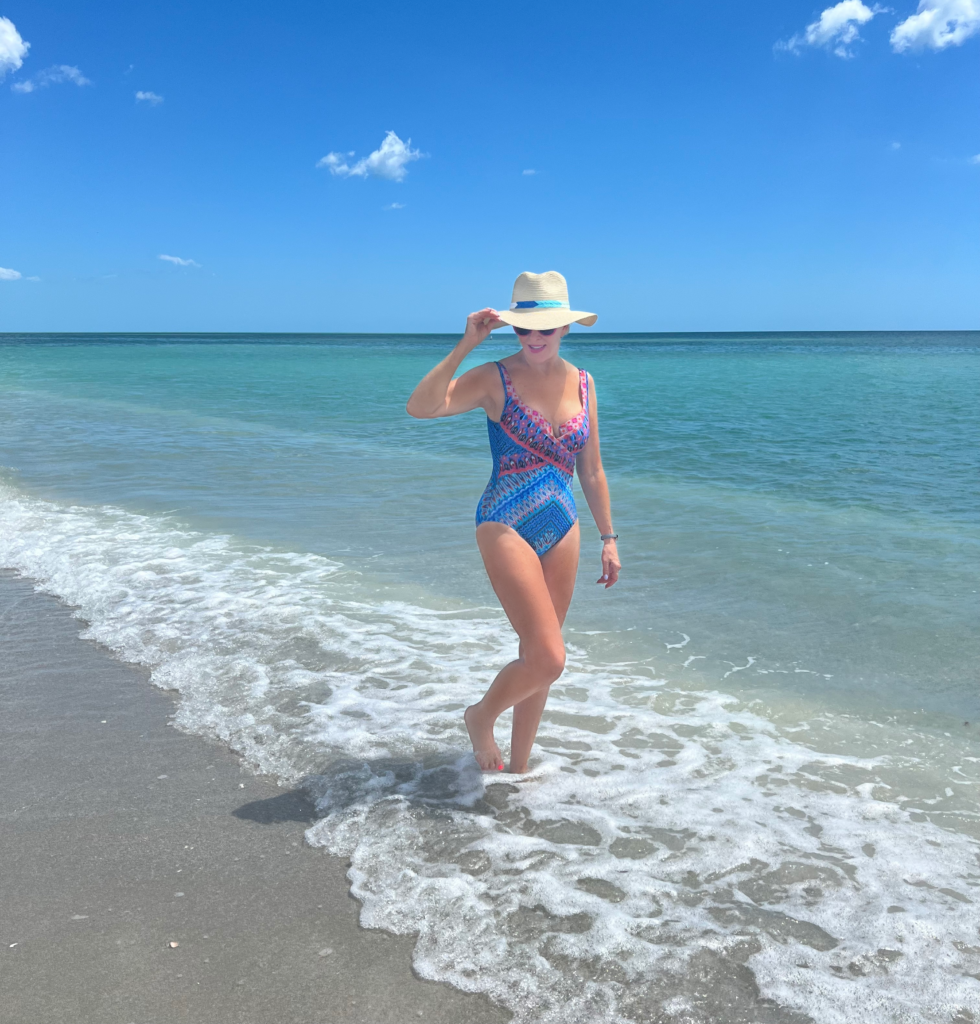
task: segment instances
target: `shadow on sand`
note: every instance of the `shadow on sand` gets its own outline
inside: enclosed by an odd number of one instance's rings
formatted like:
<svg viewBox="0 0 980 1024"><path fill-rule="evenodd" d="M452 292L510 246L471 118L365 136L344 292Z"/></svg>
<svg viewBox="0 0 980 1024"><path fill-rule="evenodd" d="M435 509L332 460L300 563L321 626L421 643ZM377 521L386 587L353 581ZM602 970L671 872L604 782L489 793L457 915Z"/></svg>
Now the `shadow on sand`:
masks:
<svg viewBox="0 0 980 1024"><path fill-rule="evenodd" d="M248 802L231 813L237 818L263 824L278 824L288 822L300 822L308 825L313 823L317 816L314 802L303 789L299 788L267 799Z"/></svg>
<svg viewBox="0 0 980 1024"><path fill-rule="evenodd" d="M272 824L292 821L309 824L332 813L356 806L366 806L384 798L399 797L413 806L436 811L463 810L478 814L493 814L497 801L487 800L488 790L506 789L516 793L515 787L495 785L485 788L484 777L470 754L454 750L435 753L420 760L386 757L369 760L343 759L330 764L321 772L305 777L297 788L268 799L249 802L233 811L234 816L262 824Z"/></svg>

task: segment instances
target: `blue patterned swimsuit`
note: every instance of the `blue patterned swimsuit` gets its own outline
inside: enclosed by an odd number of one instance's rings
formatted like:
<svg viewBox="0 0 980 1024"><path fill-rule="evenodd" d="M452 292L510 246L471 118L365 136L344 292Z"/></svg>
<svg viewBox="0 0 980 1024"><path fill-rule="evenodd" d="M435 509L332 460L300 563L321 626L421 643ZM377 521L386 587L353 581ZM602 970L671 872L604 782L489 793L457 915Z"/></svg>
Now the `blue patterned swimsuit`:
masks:
<svg viewBox="0 0 980 1024"><path fill-rule="evenodd" d="M493 464L492 475L477 508L476 523L499 522L511 527L541 556L562 539L578 519L571 486L576 455L584 449L589 437L588 378L585 370L579 370L582 411L562 425L556 438L544 416L520 402L506 367L497 362L505 393L505 402L499 423L488 418L488 432Z"/></svg>

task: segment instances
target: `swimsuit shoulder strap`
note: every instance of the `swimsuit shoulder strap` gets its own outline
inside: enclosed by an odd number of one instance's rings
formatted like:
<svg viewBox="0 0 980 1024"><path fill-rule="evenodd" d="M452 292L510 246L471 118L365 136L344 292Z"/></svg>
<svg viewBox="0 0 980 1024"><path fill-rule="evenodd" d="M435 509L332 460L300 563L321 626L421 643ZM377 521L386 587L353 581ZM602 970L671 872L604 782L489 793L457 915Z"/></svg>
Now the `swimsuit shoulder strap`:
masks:
<svg viewBox="0 0 980 1024"><path fill-rule="evenodd" d="M505 399L515 397L512 383L508 372L501 361L496 362L505 393Z"/></svg>
<svg viewBox="0 0 980 1024"><path fill-rule="evenodd" d="M587 371L583 369L579 369L581 398L584 412L588 414L588 398L589 392Z"/></svg>

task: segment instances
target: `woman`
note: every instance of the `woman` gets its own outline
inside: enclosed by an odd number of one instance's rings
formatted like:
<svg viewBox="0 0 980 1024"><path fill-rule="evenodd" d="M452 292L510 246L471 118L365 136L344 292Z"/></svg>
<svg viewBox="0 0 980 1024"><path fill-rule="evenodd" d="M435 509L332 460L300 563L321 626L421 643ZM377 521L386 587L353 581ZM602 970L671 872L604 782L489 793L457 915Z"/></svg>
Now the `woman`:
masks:
<svg viewBox="0 0 980 1024"><path fill-rule="evenodd" d="M476 759L482 770L503 770L503 761L493 733L494 722L507 708L514 708L509 772L524 773L550 687L563 671L566 656L561 630L572 596L579 556L579 525L570 483L575 469L602 539L602 575L597 582L608 588L617 582L620 569L606 479L601 463L595 390L591 376L561 358L558 345L574 321L591 326L598 318L593 314L570 310L565 279L554 270L542 274L522 273L515 283L510 310L502 313L489 307L469 315L464 335L450 354L423 378L407 402L408 414L423 419L457 415L481 407L487 413L494 472L478 506L476 538L492 586L520 641L518 658L501 670L480 702L465 709L464 716ZM497 327L513 325L522 349L498 363L485 363L454 379L454 374L466 356Z"/></svg>

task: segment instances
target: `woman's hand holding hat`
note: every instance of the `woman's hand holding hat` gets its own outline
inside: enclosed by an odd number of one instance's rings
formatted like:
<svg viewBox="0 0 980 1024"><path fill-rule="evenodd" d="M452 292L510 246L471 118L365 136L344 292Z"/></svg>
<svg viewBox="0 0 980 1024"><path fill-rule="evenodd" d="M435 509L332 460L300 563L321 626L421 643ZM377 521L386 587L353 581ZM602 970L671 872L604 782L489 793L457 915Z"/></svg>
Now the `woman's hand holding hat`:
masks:
<svg viewBox="0 0 980 1024"><path fill-rule="evenodd" d="M472 348L476 347L485 340L494 329L505 326L504 322L498 318L498 313L495 309L488 307L470 314L467 318L467 323L462 342Z"/></svg>

